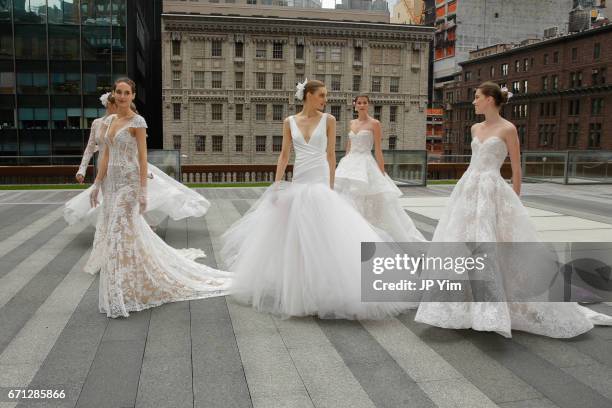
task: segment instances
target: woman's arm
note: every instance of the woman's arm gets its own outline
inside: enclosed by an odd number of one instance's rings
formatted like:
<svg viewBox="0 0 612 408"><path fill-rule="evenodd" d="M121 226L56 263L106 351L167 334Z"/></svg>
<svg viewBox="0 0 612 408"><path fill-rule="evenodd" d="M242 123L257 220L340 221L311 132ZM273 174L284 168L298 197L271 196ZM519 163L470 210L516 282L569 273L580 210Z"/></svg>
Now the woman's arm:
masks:
<svg viewBox="0 0 612 408"><path fill-rule="evenodd" d="M336 127L336 118L332 115L328 115L327 126L327 160L329 165L330 181L330 188L333 189L335 181L336 158L335 151Z"/></svg>
<svg viewBox="0 0 612 408"><path fill-rule="evenodd" d="M520 196L522 179L522 174L520 150L520 144L516 128L514 126L504 132L505 139L507 146L511 163L512 175L512 185L514 190L516 194Z"/></svg>
<svg viewBox="0 0 612 408"><path fill-rule="evenodd" d="M76 177L79 183L83 183L83 179L86 174L87 167L91 158L96 151L98 151L98 147L96 143L96 134L100 126L100 119L94 121L90 130L90 133L87 145L84 152Z"/></svg>
<svg viewBox="0 0 612 408"><path fill-rule="evenodd" d="M275 182L282 181L284 178L285 171L291 154L292 142L290 125L289 121L290 121L289 117L284 120L283 127L283 138L281 151L278 159L275 177Z"/></svg>
<svg viewBox="0 0 612 408"><path fill-rule="evenodd" d="M98 197L101 187L103 181L106 177L109 159L109 148L105 148L100 163L99 169L90 194L90 204L93 209L99 204Z"/></svg>
<svg viewBox="0 0 612 408"><path fill-rule="evenodd" d="M385 173L384 160L382 149L382 131L381 127L380 122L376 120L373 129L374 139L375 157L380 170L383 174Z"/></svg>
<svg viewBox="0 0 612 408"><path fill-rule="evenodd" d="M138 197L140 205L140 212L143 213L146 211L146 197L148 174L147 152L146 133L146 129L141 127L142 128L133 128L133 135L136 139L138 151L139 172L140 184L140 191Z"/></svg>

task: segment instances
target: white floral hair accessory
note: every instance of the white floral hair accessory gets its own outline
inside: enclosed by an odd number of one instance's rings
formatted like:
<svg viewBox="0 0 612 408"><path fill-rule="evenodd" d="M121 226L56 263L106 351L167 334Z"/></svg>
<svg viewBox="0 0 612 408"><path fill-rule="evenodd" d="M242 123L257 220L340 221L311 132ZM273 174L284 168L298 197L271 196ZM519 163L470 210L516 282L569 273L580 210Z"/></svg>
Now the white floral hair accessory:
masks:
<svg viewBox="0 0 612 408"><path fill-rule="evenodd" d="M298 84L296 86L297 92L296 90L295 96L297 99L302 100L304 99L304 92L305 86L308 80L305 78L304 82L300 83L298 81Z"/></svg>
<svg viewBox="0 0 612 408"><path fill-rule="evenodd" d="M99 99L102 105L106 108L108 104L108 98L111 94L111 92L106 92L108 93L103 94Z"/></svg>
<svg viewBox="0 0 612 408"><path fill-rule="evenodd" d="M512 98L513 94L514 93L510 92L506 86L502 87L501 90L502 92L506 92L507 93L507 97L508 99Z"/></svg>

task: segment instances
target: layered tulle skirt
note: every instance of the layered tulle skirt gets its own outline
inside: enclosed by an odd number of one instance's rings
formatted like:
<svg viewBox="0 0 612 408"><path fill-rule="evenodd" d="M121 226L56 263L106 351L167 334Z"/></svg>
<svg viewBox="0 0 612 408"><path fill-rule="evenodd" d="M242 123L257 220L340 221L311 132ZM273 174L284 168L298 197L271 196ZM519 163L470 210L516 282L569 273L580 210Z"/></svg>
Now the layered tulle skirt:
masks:
<svg viewBox="0 0 612 408"><path fill-rule="evenodd" d="M380 319L400 313L404 306L396 303L369 303L361 301L361 241L380 241L385 240L355 209L324 183L311 184L279 182L269 187L251 209L223 235L224 244L221 254L229 270L236 274L230 291L238 301L251 305L258 310L275 314L282 317L314 315L324 318L368 319Z"/></svg>
<svg viewBox="0 0 612 408"><path fill-rule="evenodd" d="M192 217L202 217L211 205L202 195L178 182L153 165L148 162L149 179L147 185L147 211L145 215L148 223L155 226L166 217L176 220ZM76 195L64 205L64 217L67 223L71 225L81 222L88 222L95 226L101 206L91 207L89 197L93 186ZM99 194L99 202L103 201L102 194Z"/></svg>
<svg viewBox="0 0 612 408"><path fill-rule="evenodd" d="M340 160L335 175L335 190L351 202L354 207L373 225L389 234L394 241L401 242L419 242L426 240L400 205L399 199L402 195L401 191L387 174L382 172L370 152L364 153L352 152Z"/></svg>

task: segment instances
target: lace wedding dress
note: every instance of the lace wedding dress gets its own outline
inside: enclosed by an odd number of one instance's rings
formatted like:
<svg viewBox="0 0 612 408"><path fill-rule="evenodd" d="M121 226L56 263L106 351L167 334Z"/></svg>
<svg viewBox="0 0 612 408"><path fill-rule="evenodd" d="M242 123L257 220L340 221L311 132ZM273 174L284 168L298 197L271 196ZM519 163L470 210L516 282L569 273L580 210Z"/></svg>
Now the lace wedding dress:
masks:
<svg viewBox="0 0 612 408"><path fill-rule="evenodd" d="M104 203L98 220L92 253L85 267L85 271L93 274L100 271L99 297L99 310L111 317L128 316L130 312L142 310L166 303L225 295L231 283L231 273L220 271L198 263L193 260L204 255L202 251L194 249L177 250L167 245L148 225L140 212L138 197L140 182L137 141L129 132L129 128L146 128L145 120L136 114L111 140L108 134L108 128L113 115L106 120L106 135L103 139L109 154L108 170L104 183Z"/></svg>
<svg viewBox="0 0 612 408"><path fill-rule="evenodd" d="M474 137L471 144L473 154L468 168L455 187L450 197L450 203L439 220L432 242L476 242L480 243L495 242L539 242L537 231L519 197L501 176L500 169L508 153L506 143L498 136L491 136L482 141ZM567 338L576 336L589 330L596 324L612 325L612 317L597 313L575 303L549 302L436 302L424 301L419 306L415 320L439 327L458 329L470 328L483 331L493 331L510 338L512 329L519 330L556 338ZM512 278L525 281L538 280L539 270L518 267L513 269ZM521 259L510 260L499 268L512 268L514 263L521 265ZM502 299L512 282L508 286L496 288ZM426 294L423 300L428 300Z"/></svg>
<svg viewBox="0 0 612 408"><path fill-rule="evenodd" d="M402 192L386 173L381 172L371 152L373 145L373 135L371 130L361 130L355 134L352 130L349 134L351 143L350 150L339 162L335 175L335 190L350 200L365 218L373 225L385 231L397 242L405 242L426 241L411 219L402 208L399 202Z"/></svg>
<svg viewBox="0 0 612 408"><path fill-rule="evenodd" d="M148 204L145 218L150 225L156 225L167 217L176 220L192 217L200 217L204 215L210 206L209 202L201 195L177 181L152 164L148 163L149 178L148 182L147 199ZM92 208L89 201L92 186L71 199L64 206L64 218L68 224L72 225L84 221L94 224L95 226L101 206ZM104 151L105 145L101 140L106 128L103 120L112 120L113 114L103 118L96 119L92 124L89 140L86 148L77 174L85 175L88 164L94 153L98 150L98 157L101 158Z"/></svg>
<svg viewBox="0 0 612 408"><path fill-rule="evenodd" d="M401 312L401 304L361 302L361 241L382 241L381 237L356 209L329 187L329 166L326 155L327 141L326 128L327 114L324 113L310 138L306 139L293 117L289 117L293 146L296 153L292 183L278 182L269 187L251 209L223 235L224 244L221 254L226 264L236 275L231 292L238 301L251 305L258 310L273 313L282 317L316 315L322 318L383 318Z"/></svg>

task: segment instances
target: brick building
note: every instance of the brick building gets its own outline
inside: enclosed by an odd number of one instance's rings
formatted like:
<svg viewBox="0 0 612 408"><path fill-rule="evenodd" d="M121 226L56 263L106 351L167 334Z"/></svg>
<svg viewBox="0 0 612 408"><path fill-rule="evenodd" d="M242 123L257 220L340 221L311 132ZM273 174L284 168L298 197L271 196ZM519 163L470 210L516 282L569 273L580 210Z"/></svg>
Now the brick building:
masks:
<svg viewBox="0 0 612 408"><path fill-rule="evenodd" d="M444 87L445 125L444 154L470 154L470 129L472 124L483 119L475 117L472 101L475 90L480 83L490 80L507 87L515 94L501 114L517 126L522 150L559 150L612 149L612 82L610 76L612 68L612 23L597 28L514 47L494 45L495 52L484 49L473 52L469 60L461 63L462 71L455 80Z"/></svg>

